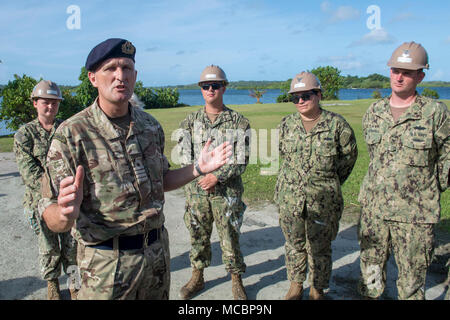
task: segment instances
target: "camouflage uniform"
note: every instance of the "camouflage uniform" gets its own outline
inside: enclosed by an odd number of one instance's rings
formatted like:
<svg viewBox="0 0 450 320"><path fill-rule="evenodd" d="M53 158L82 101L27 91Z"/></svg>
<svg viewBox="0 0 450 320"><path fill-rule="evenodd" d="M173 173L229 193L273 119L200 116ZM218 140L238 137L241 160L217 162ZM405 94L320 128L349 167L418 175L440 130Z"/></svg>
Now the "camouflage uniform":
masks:
<svg viewBox="0 0 450 320"><path fill-rule="evenodd" d="M350 174L357 158L357 147L355 137L352 129L341 115L322 109L321 117L316 125L307 133L303 126L300 113L297 112L284 118L279 125L280 135L280 153L282 161L275 190L275 201L279 207L279 222L285 237L286 263L288 280L295 282L302 283L306 280L306 269L308 261L310 274L310 284L317 289L323 289L328 287L332 268L331 251L331 241L335 239L338 231L339 222L343 209L343 199L341 191L341 186Z"/></svg>
<svg viewBox="0 0 450 320"><path fill-rule="evenodd" d="M249 121L238 113L224 106L224 109L212 124L203 108L189 115L180 125L183 132L178 144L182 153L182 165L192 164L196 160L208 138L213 138L213 148L225 140L234 142L235 155L234 162L225 165L213 173L219 181L212 192L204 191L198 184L200 177L185 186L186 204L184 219L186 226L190 232L192 248L190 254L191 266L197 269L203 269L209 266L211 262L211 248L210 239L214 220L219 235L222 252L222 259L228 272L235 273L244 273L246 268L239 244L239 232L243 219L243 215L246 207L242 200L243 186L241 176L245 170L249 157L249 136L244 136L250 128Z"/></svg>
<svg viewBox="0 0 450 320"><path fill-rule="evenodd" d="M76 243L69 232L58 234L53 232L48 229L44 221L39 218L38 209L38 203L41 197L41 180L46 164L46 156L51 142L57 128L62 121L56 119L54 125L50 132L46 131L41 125L37 118L21 127L14 136L14 150L18 167L23 181L25 185L25 190L23 202L25 215L32 229L38 236L40 268L43 279L48 280L57 279L61 273L61 266L67 274L67 268L72 265L76 265Z"/></svg>
<svg viewBox="0 0 450 320"><path fill-rule="evenodd" d="M386 262L389 256L389 251L393 250L399 271L397 285L399 299L424 299L425 278L427 269L431 262L434 244L433 226L440 220L440 194L448 187L450 163L450 118L446 105L435 100L418 95L415 101L395 123L390 111L389 97L377 101L370 106L363 118L363 130L369 153L370 161L368 171L362 183L359 198L362 208L358 234L361 250L361 277L359 288L362 295L374 298L379 297L384 290L386 275Z"/></svg>
<svg viewBox="0 0 450 320"><path fill-rule="evenodd" d="M96 100L91 106L61 124L49 149L46 174L43 183L43 198L40 202L39 209L41 215L48 205L57 201L59 183L64 177L74 176L77 165L83 165L85 172L83 190L84 194L79 216L72 230L72 234L78 241L79 248L77 257L81 275L81 288L78 294L78 299L168 299L170 282L169 266L170 262L169 243L167 230L162 228L164 221L163 207L164 203L163 178L169 167L168 162L164 154L164 134L161 126L152 116L134 107L130 107L131 113L130 127L128 132L112 123L102 111ZM150 230L157 231L157 239L150 246L144 243L142 249L132 250L122 250L118 249L119 236L146 235ZM106 250L98 246L109 240L114 242L113 250Z"/></svg>

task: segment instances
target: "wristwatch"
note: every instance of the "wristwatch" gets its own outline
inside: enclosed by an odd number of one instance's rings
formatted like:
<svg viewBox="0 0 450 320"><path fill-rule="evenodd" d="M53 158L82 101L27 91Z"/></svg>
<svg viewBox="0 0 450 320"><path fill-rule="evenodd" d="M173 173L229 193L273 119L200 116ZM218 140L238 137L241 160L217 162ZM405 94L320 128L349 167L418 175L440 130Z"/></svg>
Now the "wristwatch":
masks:
<svg viewBox="0 0 450 320"><path fill-rule="evenodd" d="M199 161L195 162L195 168L200 175L204 175L204 174L200 169L198 162Z"/></svg>

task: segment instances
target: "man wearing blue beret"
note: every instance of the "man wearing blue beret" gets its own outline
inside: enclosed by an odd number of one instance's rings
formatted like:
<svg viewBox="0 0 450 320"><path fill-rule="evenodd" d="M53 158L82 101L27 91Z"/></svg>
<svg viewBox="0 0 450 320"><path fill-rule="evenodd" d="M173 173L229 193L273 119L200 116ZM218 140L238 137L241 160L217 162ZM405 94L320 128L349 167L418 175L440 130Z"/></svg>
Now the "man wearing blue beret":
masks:
<svg viewBox="0 0 450 320"><path fill-rule="evenodd" d="M146 112L131 106L128 101L133 94L137 73L135 69L135 47L127 39L107 39L93 48L87 58L86 67L90 81L98 91L98 97L91 106L63 122L56 132L47 156L47 166L42 185L42 199L39 203L39 211L49 228L55 232L64 232L70 230L78 242L79 290L78 299L168 299L170 283L170 259L168 233L164 226L164 192L178 188L202 174L213 171L225 163L231 154L231 146L224 144L209 152L211 141L206 145L199 160L195 164L176 170L169 170L169 165L164 153L164 133L158 121Z"/></svg>

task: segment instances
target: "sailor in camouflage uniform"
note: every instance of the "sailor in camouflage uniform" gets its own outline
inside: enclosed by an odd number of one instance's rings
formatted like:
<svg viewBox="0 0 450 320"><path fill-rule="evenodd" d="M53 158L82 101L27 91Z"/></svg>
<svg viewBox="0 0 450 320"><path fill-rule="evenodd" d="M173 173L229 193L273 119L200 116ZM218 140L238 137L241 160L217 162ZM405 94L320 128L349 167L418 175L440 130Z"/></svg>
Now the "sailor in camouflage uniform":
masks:
<svg viewBox="0 0 450 320"><path fill-rule="evenodd" d="M399 299L425 299L425 282L427 269L432 261L434 246L434 227L440 217L440 194L448 188L450 163L450 122L449 111L444 103L419 95L415 89L425 76L423 69L428 69L428 56L422 45L412 42L406 42L397 48L389 61L392 95L377 101L372 104L364 115L362 124L364 136L369 151L370 161L367 173L362 183L359 198L362 208L359 226L360 258L361 275L359 290L363 297L378 298L384 292L386 279L386 263L392 251L398 268L397 290Z"/></svg>
<svg viewBox="0 0 450 320"><path fill-rule="evenodd" d="M215 145L225 140L233 142L235 156L232 163L226 165L216 171L203 176L185 186L186 208L184 220L190 233L192 248L190 252L190 259L193 270L191 280L180 290L180 296L184 299L189 299L204 288L203 270L211 264L211 245L210 240L214 221L219 235L223 261L227 271L231 273L232 281L232 291L234 299L247 299L240 275L245 272L246 266L240 249L239 238L243 215L246 207L242 200L243 186L241 176L244 172L249 158L249 121L240 114L230 109L223 104L223 96L228 82L225 73L220 67L212 65L205 68L200 77L199 85L205 101L205 107L189 115L181 124L182 133L178 146L182 152L181 159L182 163L186 165L195 162L208 138L212 138Z"/></svg>
<svg viewBox="0 0 450 320"><path fill-rule="evenodd" d="M206 145L196 164L176 170L169 170L168 161L164 154L164 133L161 126L155 118L138 108L132 106L128 101L132 95L137 74L134 63L135 47L125 39L112 38L104 41L92 49L86 61L86 67L91 84L98 89L99 96L92 105L61 124L56 132L48 153L46 173L43 180L43 197L39 204L39 210L51 230L58 232L64 232L72 228L72 233L78 242L78 264L80 268L80 288L78 299L168 299L170 286L170 260L168 232L164 227L164 192L180 187L198 176L200 172L210 172L224 164L231 153L230 148L223 144L211 152L207 151L211 143Z"/></svg>
<svg viewBox="0 0 450 320"><path fill-rule="evenodd" d="M286 240L285 246L287 275L291 285L285 299L290 300L302 300L303 283L306 279L307 264L309 267L310 299L319 300L324 298L324 289L328 288L332 268L331 251L331 243L336 237L343 208L343 201L341 186L349 176L357 158L357 146L353 130L342 116L321 108L319 103L322 96L320 82L313 73L303 72L294 76L289 93L293 95L293 100L298 112L285 117L279 125L281 165L275 191L275 201L279 207L279 222Z"/></svg>
<svg viewBox="0 0 450 320"><path fill-rule="evenodd" d="M60 102L62 98L60 90L56 83L42 79L33 89L31 96L32 101L37 113L37 118L19 128L14 137L14 150L20 174L25 185L24 203L24 212L34 232L38 235L40 268L43 279L47 280L48 300L57 300L61 299L58 279L62 268L67 274L69 266L76 265L76 243L69 232L58 234L50 231L45 223L40 219L38 211L38 203L41 197L41 181L46 165L46 156L57 127L62 121L55 118L58 112ZM75 299L76 292L75 288L70 288L71 295Z"/></svg>

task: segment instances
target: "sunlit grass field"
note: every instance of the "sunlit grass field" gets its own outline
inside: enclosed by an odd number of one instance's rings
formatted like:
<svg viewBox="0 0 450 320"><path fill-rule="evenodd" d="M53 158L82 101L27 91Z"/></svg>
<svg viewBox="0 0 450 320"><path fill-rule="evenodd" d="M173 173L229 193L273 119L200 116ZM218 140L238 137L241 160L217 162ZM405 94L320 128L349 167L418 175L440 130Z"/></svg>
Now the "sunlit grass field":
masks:
<svg viewBox="0 0 450 320"><path fill-rule="evenodd" d="M341 114L349 123L355 132L358 148L358 158L352 173L345 183L342 188L345 204L345 215L353 218L359 214L359 204L357 200L360 185L368 167L369 160L366 145L363 139L361 122L363 114L374 100L369 98L364 100L339 101L323 101L322 108ZM256 130L258 139L262 138L259 129L267 129L267 148L269 157L271 153L270 140L270 130L275 129L283 117L296 111L294 105L290 103L279 103L275 104L227 105L227 106L239 112L249 119L252 128ZM276 179L276 175L260 175L260 169L268 166L259 164L249 164L243 176L245 190L244 195L244 200L248 205L257 206L272 201ZM171 163L172 167L178 167L171 159L171 153L176 143L172 138L172 133L179 128L179 123L190 113L197 110L202 106L193 106L168 109L153 109L148 111L162 124L166 137L165 153ZM441 217L440 228L450 233L450 191L447 190L441 197ZM13 137L1 137L0 142L0 152L11 152ZM450 100L443 100L449 107Z"/></svg>

